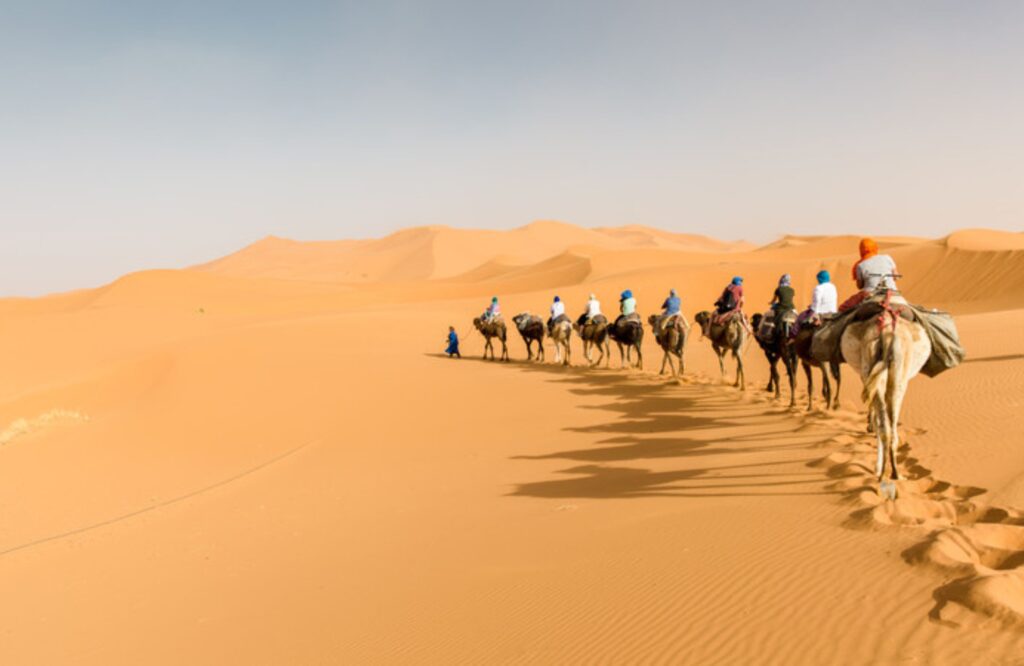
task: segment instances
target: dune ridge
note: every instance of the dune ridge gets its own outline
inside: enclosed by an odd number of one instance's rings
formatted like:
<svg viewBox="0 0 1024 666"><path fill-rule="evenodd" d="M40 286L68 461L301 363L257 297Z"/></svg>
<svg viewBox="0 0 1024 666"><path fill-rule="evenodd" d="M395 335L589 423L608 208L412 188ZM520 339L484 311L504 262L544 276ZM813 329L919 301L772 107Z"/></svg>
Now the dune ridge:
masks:
<svg viewBox="0 0 1024 666"><path fill-rule="evenodd" d="M967 363L934 379L914 379L904 408L902 464L908 475L896 502L881 499L872 478L874 442L865 432L859 382L847 367L838 412L791 410L763 391L768 366L756 345L746 349L747 392L723 384L709 345L695 333L686 346L687 374L680 383L656 376L661 351L645 337L646 372L606 369L530 364L515 330L509 337L511 364L484 363L469 321L497 294L507 317L523 310L545 315L554 293L577 315L591 291L613 312L619 291L631 287L645 316L675 287L688 314L709 306L732 275L744 275L750 313L765 308L780 274L791 272L801 307L824 267L847 296L857 236L789 236L760 247L637 227L590 229L543 221L505 232L423 227L368 241L298 242L272 238L200 267L133 273L102 287L36 299L0 299L0 579L9 602L0 607L1 663L759 663L1002 663L1024 651L1024 471L1018 450L1024 425L1024 253L1015 234L971 229L934 239L881 238L905 276L900 284L912 301L954 312L968 355ZM440 355L449 324L463 337L461 362ZM797 403L808 399L801 374Z"/></svg>

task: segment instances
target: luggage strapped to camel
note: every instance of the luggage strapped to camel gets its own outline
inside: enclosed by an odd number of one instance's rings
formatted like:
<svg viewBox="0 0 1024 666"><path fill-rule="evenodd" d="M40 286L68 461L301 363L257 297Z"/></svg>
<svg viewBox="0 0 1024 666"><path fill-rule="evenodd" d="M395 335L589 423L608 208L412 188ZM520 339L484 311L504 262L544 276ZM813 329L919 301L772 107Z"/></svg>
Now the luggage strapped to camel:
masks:
<svg viewBox="0 0 1024 666"><path fill-rule="evenodd" d="M890 325L895 327L900 319L917 322L924 328L931 344L931 355L920 373L933 377L960 364L965 359L965 351L961 345L953 317L950 313L907 303L896 290L882 290L870 296L855 308L838 314L821 316L822 325L815 331L811 341L811 357L819 363L842 362L841 343L842 334L850 323L877 318L880 327Z"/></svg>

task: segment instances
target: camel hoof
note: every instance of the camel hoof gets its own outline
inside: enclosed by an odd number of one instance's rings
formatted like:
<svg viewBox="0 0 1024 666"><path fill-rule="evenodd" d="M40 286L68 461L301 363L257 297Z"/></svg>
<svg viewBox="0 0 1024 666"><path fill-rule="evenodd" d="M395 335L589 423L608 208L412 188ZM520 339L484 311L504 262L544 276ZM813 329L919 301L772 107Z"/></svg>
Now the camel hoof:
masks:
<svg viewBox="0 0 1024 666"><path fill-rule="evenodd" d="M879 495L885 499L895 500L897 496L897 488L895 482L888 480L882 480L879 484Z"/></svg>

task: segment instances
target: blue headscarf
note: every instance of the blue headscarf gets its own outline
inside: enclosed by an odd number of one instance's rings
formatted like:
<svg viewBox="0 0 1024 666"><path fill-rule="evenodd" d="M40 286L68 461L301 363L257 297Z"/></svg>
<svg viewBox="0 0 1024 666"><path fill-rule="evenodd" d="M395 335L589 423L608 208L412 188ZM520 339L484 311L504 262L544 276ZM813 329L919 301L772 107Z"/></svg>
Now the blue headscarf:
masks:
<svg viewBox="0 0 1024 666"><path fill-rule="evenodd" d="M737 276L732 278L731 284L739 286L740 285L742 285L743 281L742 277Z"/></svg>
<svg viewBox="0 0 1024 666"><path fill-rule="evenodd" d="M623 291L621 295L621 299L625 300L633 297L632 291L628 289L624 291Z"/></svg>
<svg viewBox="0 0 1024 666"><path fill-rule="evenodd" d="M822 270L817 273L817 279L819 284L822 284L830 282L830 272L826 270Z"/></svg>
<svg viewBox="0 0 1024 666"><path fill-rule="evenodd" d="M791 282L791 278L790 274L785 274L780 277L779 284L777 285L781 287L786 286L790 286Z"/></svg>
<svg viewBox="0 0 1024 666"><path fill-rule="evenodd" d="M556 295L554 298L554 302L560 302L560 297Z"/></svg>

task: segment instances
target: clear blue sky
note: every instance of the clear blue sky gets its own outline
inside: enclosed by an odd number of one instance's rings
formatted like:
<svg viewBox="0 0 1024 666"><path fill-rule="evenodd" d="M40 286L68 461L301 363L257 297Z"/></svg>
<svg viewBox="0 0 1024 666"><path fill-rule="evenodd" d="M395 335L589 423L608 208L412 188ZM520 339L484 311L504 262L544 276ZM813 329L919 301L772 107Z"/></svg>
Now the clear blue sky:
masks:
<svg viewBox="0 0 1024 666"><path fill-rule="evenodd" d="M218 256L268 234L308 239L378 236L405 226L427 224L506 228L550 217L589 226L634 223L761 241L786 233L878 232L939 235L961 226L1024 229L1024 2L933 0L768 2L441 1L347 2L5 0L0 12L0 294L29 294L98 284L137 268L186 265Z"/></svg>

